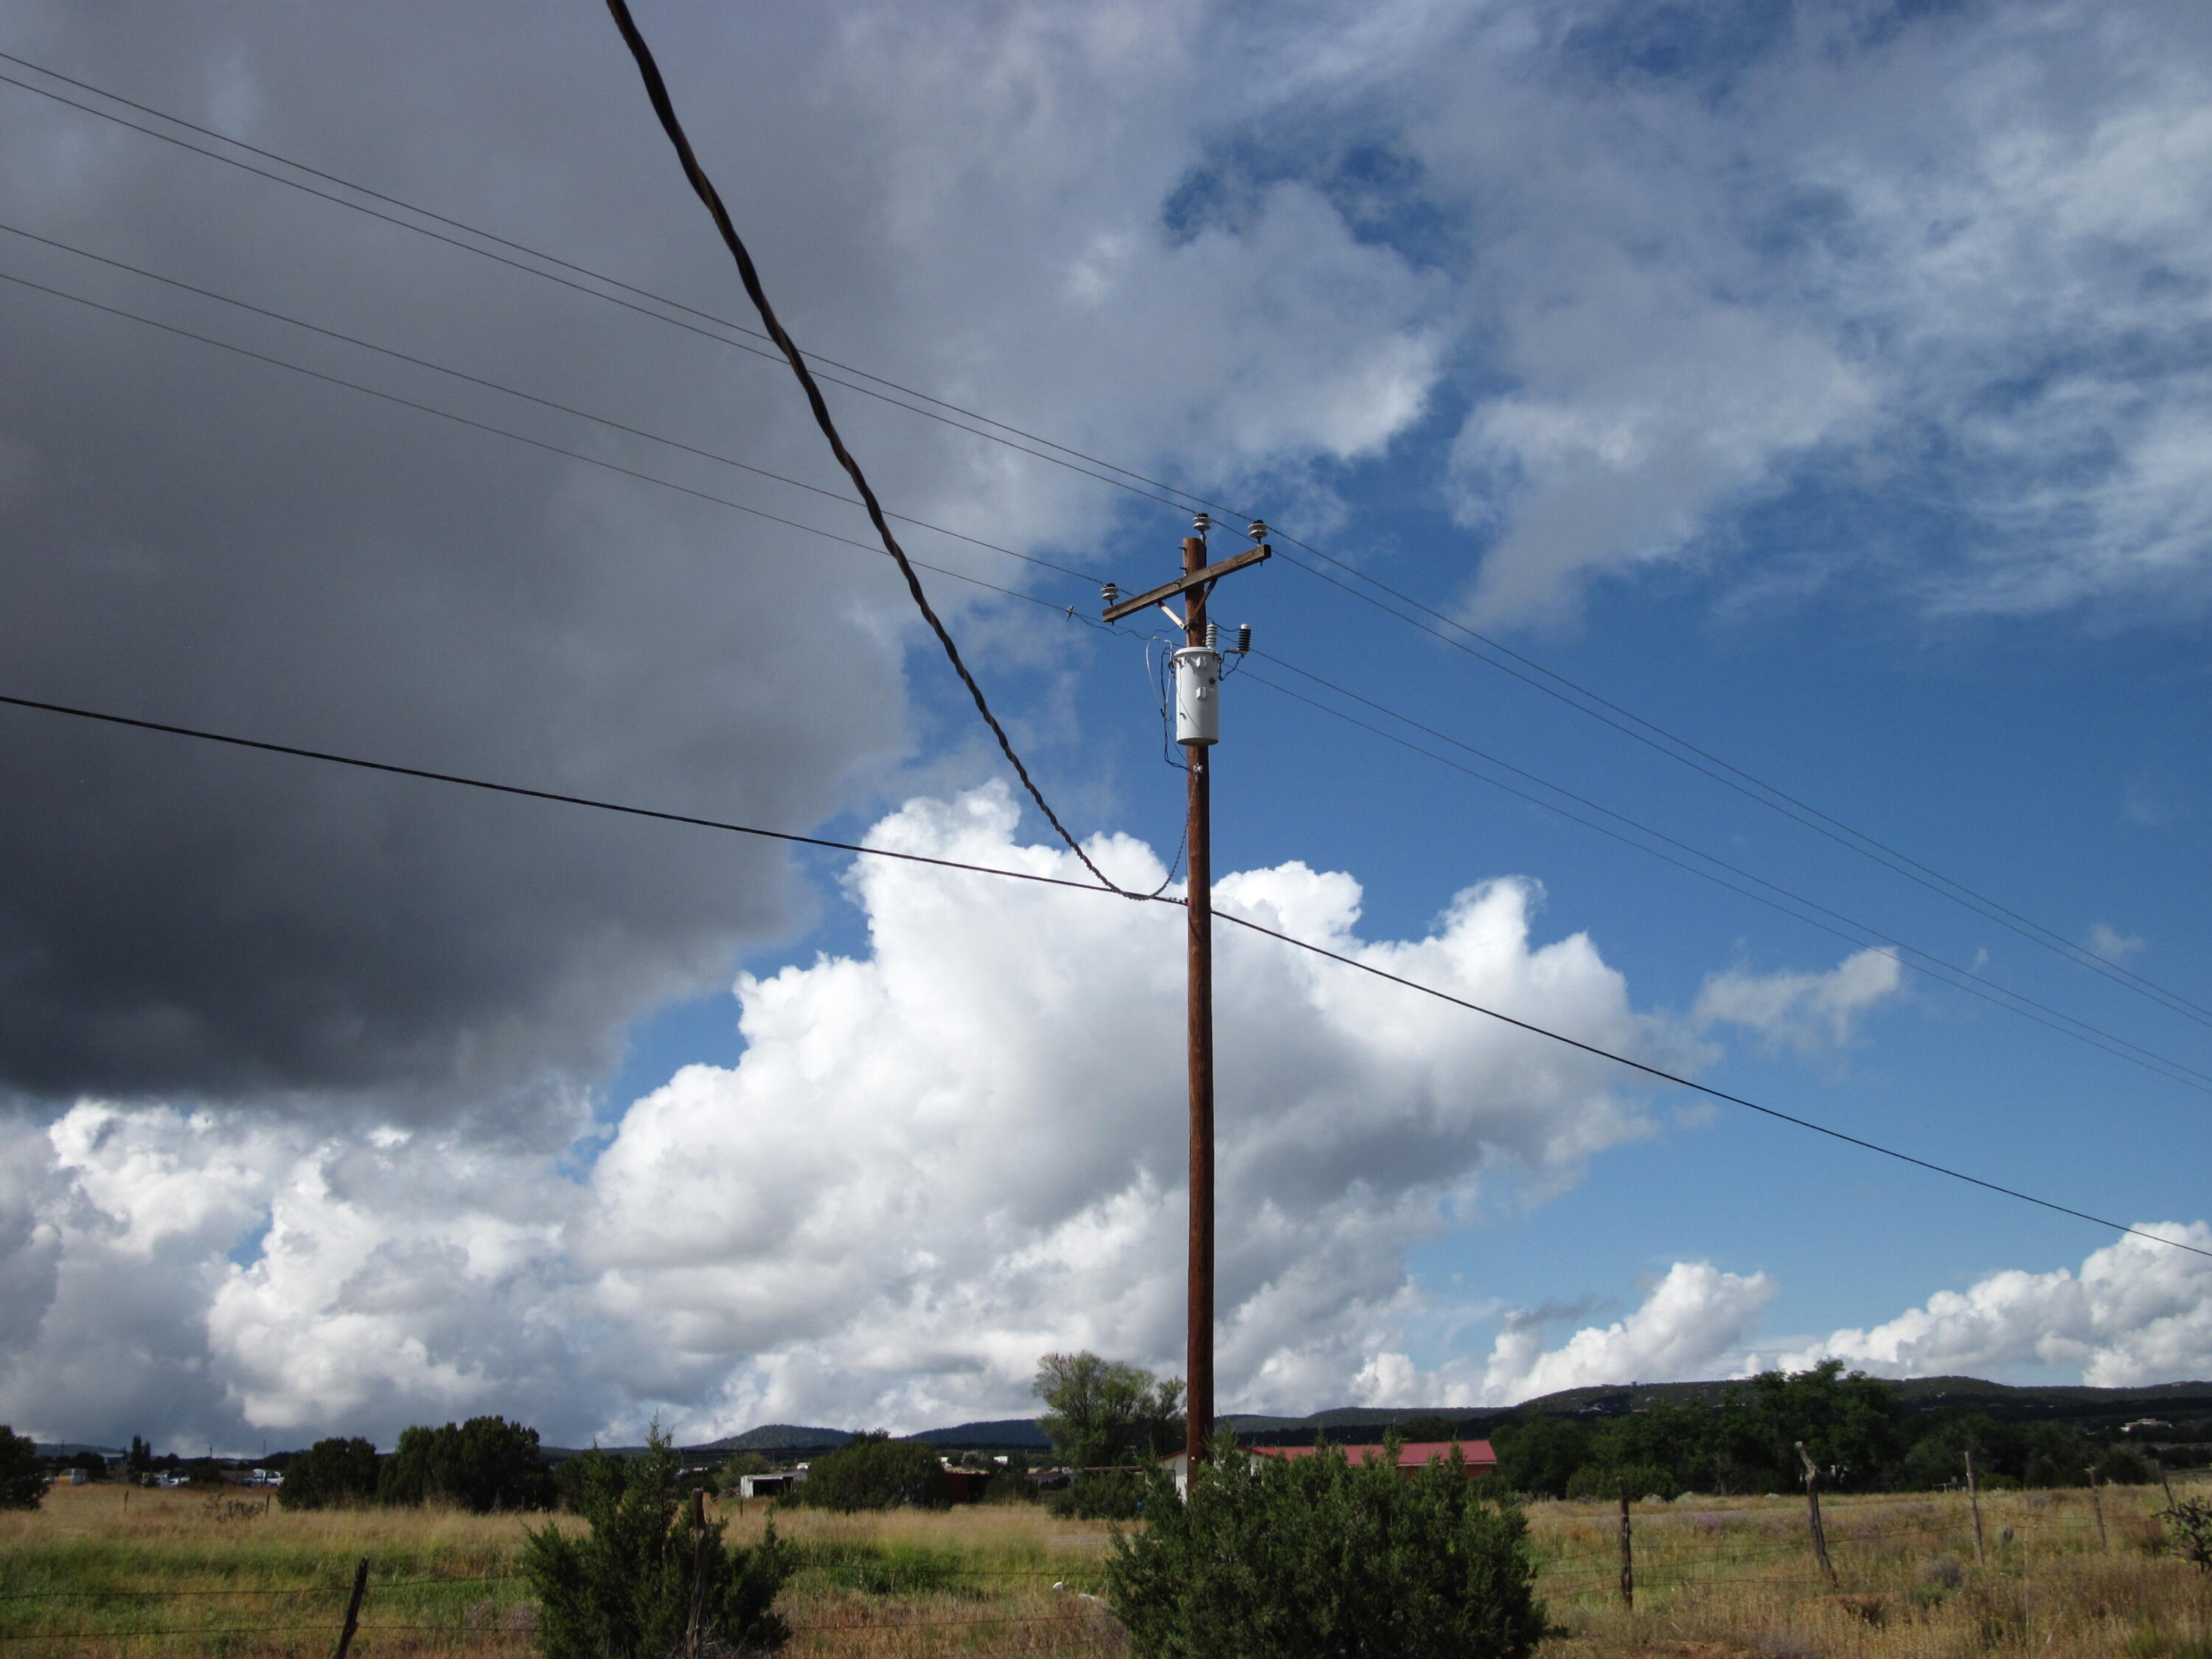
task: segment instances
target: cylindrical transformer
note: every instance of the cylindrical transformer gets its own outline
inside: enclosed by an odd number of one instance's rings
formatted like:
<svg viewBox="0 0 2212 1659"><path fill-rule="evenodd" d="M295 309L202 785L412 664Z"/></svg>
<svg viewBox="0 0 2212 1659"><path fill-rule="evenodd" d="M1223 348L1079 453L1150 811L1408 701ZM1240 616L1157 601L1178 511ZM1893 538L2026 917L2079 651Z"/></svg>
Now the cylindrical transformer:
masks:
<svg viewBox="0 0 2212 1659"><path fill-rule="evenodd" d="M1177 649L1173 655L1176 686L1176 743L1209 745L1218 742L1219 726L1218 711L1222 660L1221 652L1209 647L1188 647Z"/></svg>

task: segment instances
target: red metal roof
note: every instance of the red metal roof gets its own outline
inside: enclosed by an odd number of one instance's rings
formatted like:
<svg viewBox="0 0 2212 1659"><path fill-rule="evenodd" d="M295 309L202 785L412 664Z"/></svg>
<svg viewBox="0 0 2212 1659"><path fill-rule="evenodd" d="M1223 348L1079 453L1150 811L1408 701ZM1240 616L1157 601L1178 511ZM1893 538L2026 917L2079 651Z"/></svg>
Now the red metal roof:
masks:
<svg viewBox="0 0 2212 1659"><path fill-rule="evenodd" d="M1409 1443L1400 1447L1398 1467L1405 1470L1419 1469L1431 1462L1448 1460L1454 1442ZM1498 1460L1491 1443L1486 1440L1458 1442L1466 1464L1470 1470L1486 1470L1496 1467ZM1254 1447L1249 1449L1259 1455L1292 1460L1316 1455L1316 1447ZM1341 1447L1349 1462L1362 1465L1371 1456L1380 1456L1386 1448L1380 1444Z"/></svg>

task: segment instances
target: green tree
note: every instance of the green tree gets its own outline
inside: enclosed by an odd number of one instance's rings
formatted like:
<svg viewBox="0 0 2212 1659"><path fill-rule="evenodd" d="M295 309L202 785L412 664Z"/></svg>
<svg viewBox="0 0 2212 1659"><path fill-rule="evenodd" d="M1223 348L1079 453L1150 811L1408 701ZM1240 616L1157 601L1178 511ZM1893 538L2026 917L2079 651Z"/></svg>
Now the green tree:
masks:
<svg viewBox="0 0 2212 1659"><path fill-rule="evenodd" d="M367 1503L377 1494L380 1463L374 1445L368 1439L331 1437L320 1440L290 1461L277 1494L280 1504L289 1510L316 1510Z"/></svg>
<svg viewBox="0 0 2212 1659"><path fill-rule="evenodd" d="M46 1488L46 1470L33 1439L14 1434L11 1425L0 1425L0 1509L36 1509L41 1504Z"/></svg>
<svg viewBox="0 0 2212 1659"><path fill-rule="evenodd" d="M497 1510L532 1510L550 1508L556 1496L552 1478L539 1453L538 1431L491 1415L438 1428L418 1425L406 1429L378 1474L376 1501L385 1504L417 1504L437 1498L480 1514Z"/></svg>
<svg viewBox="0 0 2212 1659"><path fill-rule="evenodd" d="M1048 1353L1041 1359L1031 1391L1048 1407L1038 1424L1065 1460L1078 1468L1148 1464L1181 1448L1185 1438L1183 1385L1180 1379L1160 1380L1139 1367L1106 1360L1087 1351L1075 1354Z"/></svg>
<svg viewBox="0 0 2212 1659"><path fill-rule="evenodd" d="M1654 1496L1670 1500L1680 1491L1671 1471L1662 1465L1646 1463L1592 1463L1580 1467L1568 1480L1565 1495L1571 1500L1615 1500L1624 1486L1632 1502Z"/></svg>
<svg viewBox="0 0 2212 1659"><path fill-rule="evenodd" d="M724 1522L708 1522L704 1549L696 1545L685 1525L675 1481L679 1462L670 1440L654 1425L646 1454L623 1465L595 1449L569 1462L596 1459L575 1485L589 1535L568 1534L551 1523L526 1535L520 1565L540 1603L538 1644L546 1659L658 1659L679 1650L688 1626L695 1571L704 1562L704 1639L744 1651L774 1650L789 1638L788 1626L772 1610L774 1601L797 1565L795 1552L769 1527L757 1547L732 1548L724 1541Z"/></svg>
<svg viewBox="0 0 2212 1659"><path fill-rule="evenodd" d="M1420 1413L1396 1424L1396 1431L1408 1443L1438 1443L1480 1437L1468 1432L1471 1424L1439 1413Z"/></svg>
<svg viewBox="0 0 2212 1659"><path fill-rule="evenodd" d="M987 1484L983 1501L988 1504L1025 1503L1036 1501L1040 1494L1029 1475L1030 1460L1025 1454L1015 1452L1008 1455L1004 1464L996 1466Z"/></svg>
<svg viewBox="0 0 2212 1659"><path fill-rule="evenodd" d="M806 1480L795 1487L792 1501L807 1506L847 1512L899 1507L943 1508L950 1502L939 1461L933 1449L920 1442L892 1439L886 1431L878 1430L860 1435L834 1451L811 1461Z"/></svg>
<svg viewBox="0 0 2212 1659"><path fill-rule="evenodd" d="M1632 1478L1632 1498L1656 1492L1669 1497L1711 1481L1711 1444L1716 1418L1711 1408L1690 1403L1662 1401L1610 1421L1596 1434L1594 1452L1607 1466L1621 1470L1664 1471L1663 1478L1648 1486L1636 1483L1653 1479L1648 1473Z"/></svg>
<svg viewBox="0 0 2212 1659"><path fill-rule="evenodd" d="M1830 1358L1802 1373L1765 1372L1726 1389L1715 1436L1718 1462L1735 1486L1788 1491L1802 1482L1802 1464L1795 1447L1802 1441L1831 1486L1868 1488L1888 1484L1903 1453L1902 1409L1893 1389L1863 1373L1843 1374L1842 1362Z"/></svg>
<svg viewBox="0 0 2212 1659"><path fill-rule="evenodd" d="M553 1466L552 1474L557 1504L563 1509L580 1514L587 1512L590 1504L604 1497L610 1502L622 1492L625 1479L619 1462L595 1445Z"/></svg>
<svg viewBox="0 0 2212 1659"><path fill-rule="evenodd" d="M1591 1458L1591 1431L1576 1419L1547 1413L1532 1413L1492 1434L1492 1443L1498 1459L1498 1475L1509 1489L1533 1497L1563 1498L1573 1474Z"/></svg>
<svg viewBox="0 0 2212 1659"><path fill-rule="evenodd" d="M1895 1483L1901 1488L1922 1490L1942 1487L1964 1480L1966 1454L1974 1455L1978 1475L1984 1477L2001 1472L1992 1452L2005 1437L2002 1429L1978 1408L1953 1406L1918 1419L1912 1424L1913 1442L1900 1462Z"/></svg>
<svg viewBox="0 0 2212 1659"><path fill-rule="evenodd" d="M1244 1455L1224 1435L1179 1503L1171 1483L1159 1476L1142 1531L1117 1533L1107 1571L1109 1602L1141 1659L1523 1659L1547 1632L1522 1513L1489 1482L1470 1481L1456 1457L1405 1477L1387 1457L1355 1468L1334 1449L1296 1461Z"/></svg>
<svg viewBox="0 0 2212 1659"><path fill-rule="evenodd" d="M130 1473L135 1475L146 1474L152 1469L154 1461L150 1445L134 1433L131 1440L125 1467Z"/></svg>

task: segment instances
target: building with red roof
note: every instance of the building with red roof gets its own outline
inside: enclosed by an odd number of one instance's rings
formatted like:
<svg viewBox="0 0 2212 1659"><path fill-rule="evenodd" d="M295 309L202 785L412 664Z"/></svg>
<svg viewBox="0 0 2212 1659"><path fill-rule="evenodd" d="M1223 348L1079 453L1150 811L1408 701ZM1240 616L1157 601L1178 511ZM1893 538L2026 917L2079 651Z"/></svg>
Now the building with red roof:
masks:
<svg viewBox="0 0 2212 1659"><path fill-rule="evenodd" d="M1494 1472L1498 1461L1492 1446L1486 1439L1461 1442L1407 1443L1398 1449L1398 1468L1401 1473L1413 1474L1434 1462L1448 1462L1455 1443L1463 1455L1465 1473L1471 1477ZM1292 1460L1314 1456L1320 1448L1311 1446L1256 1447L1248 1449L1258 1455ZM1353 1466L1382 1456L1387 1448L1381 1444L1346 1446L1340 1449Z"/></svg>

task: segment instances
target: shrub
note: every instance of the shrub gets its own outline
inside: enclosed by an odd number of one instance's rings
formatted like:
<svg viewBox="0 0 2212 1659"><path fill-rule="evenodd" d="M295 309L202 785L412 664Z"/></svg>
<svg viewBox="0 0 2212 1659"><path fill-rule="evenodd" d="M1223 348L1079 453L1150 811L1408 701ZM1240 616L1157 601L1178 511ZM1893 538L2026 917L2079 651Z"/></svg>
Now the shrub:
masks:
<svg viewBox="0 0 2212 1659"><path fill-rule="evenodd" d="M33 1440L14 1434L11 1425L0 1425L0 1509L36 1509L41 1504L46 1487L45 1468Z"/></svg>
<svg viewBox="0 0 2212 1659"><path fill-rule="evenodd" d="M987 1482L982 1501L987 1504L1035 1503L1042 1496L1029 1471L1027 1459L1022 1453L1011 1454L1005 1464L997 1468Z"/></svg>
<svg viewBox="0 0 2212 1659"><path fill-rule="evenodd" d="M2107 1453L2095 1468L2098 1478L2108 1483L2140 1486L2154 1483L2159 1478L2157 1470L2147 1456L2131 1448L2118 1446Z"/></svg>
<svg viewBox="0 0 2212 1659"><path fill-rule="evenodd" d="M565 1534L553 1523L527 1534L520 1565L540 1604L538 1644L547 1659L656 1659L678 1650L687 1631L697 1551L684 1523L674 1480L679 1462L669 1439L655 1427L645 1454L623 1466L604 1455L575 1486L589 1536ZM704 1553L703 1639L742 1650L773 1650L791 1633L771 1606L796 1565L793 1553L769 1525L760 1544L749 1549L726 1546L723 1522L708 1524Z"/></svg>
<svg viewBox="0 0 2212 1659"><path fill-rule="evenodd" d="M551 1472L556 1500L560 1508L580 1514L586 1512L594 1494L603 1492L618 1496L624 1480L619 1462L595 1446L556 1464Z"/></svg>
<svg viewBox="0 0 2212 1659"><path fill-rule="evenodd" d="M323 1439L290 1460L277 1494L280 1504L289 1510L313 1510L365 1503L376 1495L379 1461L373 1444L362 1437Z"/></svg>
<svg viewBox="0 0 2212 1659"><path fill-rule="evenodd" d="M844 1512L905 1506L943 1509L950 1502L939 1458L930 1447L916 1441L894 1441L881 1430L858 1436L844 1446L811 1462L807 1479L797 1486L789 1502Z"/></svg>
<svg viewBox="0 0 2212 1659"><path fill-rule="evenodd" d="M1107 1470L1078 1475L1070 1486L1052 1494L1047 1504L1050 1514L1063 1518L1131 1520L1138 1516L1156 1489L1156 1480L1150 1474L1133 1470Z"/></svg>
<svg viewBox="0 0 2212 1659"><path fill-rule="evenodd" d="M2212 1501L2194 1497L2178 1500L2172 1507L2159 1512L2160 1518L2167 1523L2169 1530L2168 1547L2179 1557L2192 1563L2202 1571L2212 1573Z"/></svg>
<svg viewBox="0 0 2212 1659"><path fill-rule="evenodd" d="M1566 1484L1565 1495L1571 1500L1617 1500L1624 1480L1632 1502L1654 1496L1670 1500L1679 1493L1679 1486L1670 1470L1653 1464L1627 1464L1616 1467L1587 1466L1576 1471Z"/></svg>
<svg viewBox="0 0 2212 1659"><path fill-rule="evenodd" d="M1158 1476L1142 1534L1117 1533L1108 1571L1108 1601L1144 1659L1526 1659L1546 1633L1544 1610L1533 1594L1534 1569L1522 1510L1488 1484L1469 1482L1457 1458L1406 1477L1389 1457L1355 1468L1334 1449L1298 1461L1249 1456L1224 1437L1180 1504L1168 1479Z"/></svg>
<svg viewBox="0 0 2212 1659"><path fill-rule="evenodd" d="M415 1504L439 1498L479 1514L498 1510L533 1510L550 1507L556 1495L552 1478L539 1455L538 1431L491 1415L438 1428L417 1425L404 1430L392 1455L385 1461L377 1480L376 1501L387 1504Z"/></svg>

